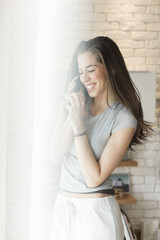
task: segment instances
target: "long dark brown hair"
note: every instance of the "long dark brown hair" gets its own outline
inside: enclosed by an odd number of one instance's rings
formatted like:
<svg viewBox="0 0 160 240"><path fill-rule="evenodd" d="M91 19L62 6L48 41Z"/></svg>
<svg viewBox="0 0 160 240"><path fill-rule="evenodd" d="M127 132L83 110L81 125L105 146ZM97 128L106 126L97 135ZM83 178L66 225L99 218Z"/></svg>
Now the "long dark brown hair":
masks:
<svg viewBox="0 0 160 240"><path fill-rule="evenodd" d="M98 37L94 38L87 41L81 41L76 50L73 56L70 66L68 74L68 79L72 79L74 76L78 75L78 56L83 53L88 52L95 54L96 57L99 62L105 65L108 73L108 85L116 100L121 104L130 110L134 116L137 120L137 128L135 133L129 146L130 150L132 145L140 144L147 140L147 137L151 135L152 130L151 123L144 120L143 115L143 111L139 92L132 80L127 69L125 62L121 53L118 47L115 42L111 39L103 36ZM87 95L87 93L84 88L84 94ZM108 98L107 101L108 103Z"/></svg>

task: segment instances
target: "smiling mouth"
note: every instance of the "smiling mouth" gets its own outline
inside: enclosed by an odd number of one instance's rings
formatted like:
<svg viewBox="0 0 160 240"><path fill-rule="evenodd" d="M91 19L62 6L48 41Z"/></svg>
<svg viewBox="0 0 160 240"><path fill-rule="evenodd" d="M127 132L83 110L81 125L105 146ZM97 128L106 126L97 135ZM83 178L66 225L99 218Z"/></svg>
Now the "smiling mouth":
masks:
<svg viewBox="0 0 160 240"><path fill-rule="evenodd" d="M91 85L86 86L86 88L88 92L92 91L94 87L96 84L89 84Z"/></svg>

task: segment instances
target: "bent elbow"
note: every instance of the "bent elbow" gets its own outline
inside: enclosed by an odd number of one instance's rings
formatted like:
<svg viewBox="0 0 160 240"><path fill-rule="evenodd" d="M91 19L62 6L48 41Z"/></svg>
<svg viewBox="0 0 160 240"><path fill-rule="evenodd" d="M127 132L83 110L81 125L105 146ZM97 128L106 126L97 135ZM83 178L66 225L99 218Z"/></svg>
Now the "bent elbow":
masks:
<svg viewBox="0 0 160 240"><path fill-rule="evenodd" d="M95 188L99 186L100 184L101 186L101 182L95 181L88 181L87 183L87 187L90 188Z"/></svg>

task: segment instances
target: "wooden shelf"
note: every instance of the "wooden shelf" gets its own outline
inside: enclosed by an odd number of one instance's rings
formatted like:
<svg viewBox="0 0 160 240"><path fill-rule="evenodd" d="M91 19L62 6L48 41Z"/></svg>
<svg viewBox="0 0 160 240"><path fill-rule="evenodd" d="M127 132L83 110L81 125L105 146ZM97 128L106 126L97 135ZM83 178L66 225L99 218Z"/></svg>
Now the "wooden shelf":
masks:
<svg viewBox="0 0 160 240"><path fill-rule="evenodd" d="M133 160L127 159L126 160L122 160L118 166L119 167L132 166L137 166L137 162Z"/></svg>
<svg viewBox="0 0 160 240"><path fill-rule="evenodd" d="M128 194L124 194L123 197L124 198L118 199L117 200L120 205L125 204L136 204L137 202L136 197L135 199L132 195Z"/></svg>

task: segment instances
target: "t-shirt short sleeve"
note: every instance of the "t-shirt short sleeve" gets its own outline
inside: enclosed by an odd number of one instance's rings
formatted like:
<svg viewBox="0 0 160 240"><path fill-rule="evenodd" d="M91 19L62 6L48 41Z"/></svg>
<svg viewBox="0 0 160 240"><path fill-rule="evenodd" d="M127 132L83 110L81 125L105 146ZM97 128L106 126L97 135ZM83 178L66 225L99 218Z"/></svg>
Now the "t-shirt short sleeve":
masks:
<svg viewBox="0 0 160 240"><path fill-rule="evenodd" d="M118 112L120 113L118 113L113 125L112 132L114 132L120 129L124 128L131 127L136 129L137 127L137 121L135 117L133 115L130 110L124 107Z"/></svg>

